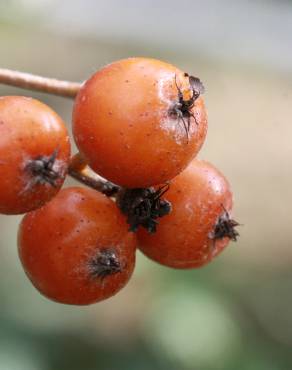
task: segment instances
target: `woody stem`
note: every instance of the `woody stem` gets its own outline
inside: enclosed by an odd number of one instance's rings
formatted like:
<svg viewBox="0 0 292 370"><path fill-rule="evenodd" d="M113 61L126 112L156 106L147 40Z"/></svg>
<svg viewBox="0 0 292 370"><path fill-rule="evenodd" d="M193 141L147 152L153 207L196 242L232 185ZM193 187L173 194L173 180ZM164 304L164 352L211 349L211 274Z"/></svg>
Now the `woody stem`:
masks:
<svg viewBox="0 0 292 370"><path fill-rule="evenodd" d="M82 85L81 83L72 82L59 80L57 79L44 77L27 73L12 70L8 69L0 69L0 84L4 84L25 89L34 90L46 93L60 96L69 98L73 98L76 96Z"/></svg>
<svg viewBox="0 0 292 370"><path fill-rule="evenodd" d="M87 164L78 152L71 160L68 170L68 174L73 178L83 184L104 194L108 196L115 196L120 189L120 187L114 184L109 181L103 179L98 176L92 171L90 169Z"/></svg>

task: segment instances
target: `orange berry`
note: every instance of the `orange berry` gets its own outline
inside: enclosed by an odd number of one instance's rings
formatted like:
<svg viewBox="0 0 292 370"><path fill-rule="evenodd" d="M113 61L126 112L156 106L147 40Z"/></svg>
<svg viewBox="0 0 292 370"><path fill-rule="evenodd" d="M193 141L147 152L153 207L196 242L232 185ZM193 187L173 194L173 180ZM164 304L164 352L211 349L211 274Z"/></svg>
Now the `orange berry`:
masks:
<svg viewBox="0 0 292 370"><path fill-rule="evenodd" d="M131 188L146 187L164 182L171 179L180 173L196 155L204 142L207 130L207 121L206 112L203 100L200 95L202 84L196 89L195 79L173 66L158 60L143 58L131 58L112 63L95 73L82 87L76 99L73 114L73 131L76 143L80 151L88 161L93 170L107 179L119 185Z"/></svg>
<svg viewBox="0 0 292 370"><path fill-rule="evenodd" d="M235 221L230 219L230 214L232 207L232 195L230 187L224 176L212 165L205 161L195 160L184 171L171 182L170 187L164 198L172 204L172 212L161 218L156 233L150 234L143 229L138 229L138 241L140 250L150 258L164 265L176 268L190 268L199 267L209 262L225 248L231 239L235 241L238 234L234 227L238 225Z"/></svg>
<svg viewBox="0 0 292 370"><path fill-rule="evenodd" d="M54 196L59 190L64 182L70 158L70 142L66 127L61 118L48 106L32 98L13 96L0 97L0 213L9 214L18 214L27 212L40 207Z"/></svg>
<svg viewBox="0 0 292 370"><path fill-rule="evenodd" d="M21 222L18 238L19 255L25 271L30 280L39 291L47 297L55 301L68 304L85 305L100 301L114 295L128 282L134 269L135 261L136 235L128 231L128 226L123 216L113 201L92 189L74 187L61 190L55 198L43 207L26 215Z"/></svg>

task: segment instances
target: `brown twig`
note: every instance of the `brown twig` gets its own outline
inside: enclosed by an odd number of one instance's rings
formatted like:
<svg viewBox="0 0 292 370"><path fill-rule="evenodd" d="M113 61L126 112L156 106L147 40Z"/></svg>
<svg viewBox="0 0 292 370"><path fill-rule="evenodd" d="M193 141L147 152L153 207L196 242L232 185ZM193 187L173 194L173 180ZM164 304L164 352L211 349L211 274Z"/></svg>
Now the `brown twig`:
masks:
<svg viewBox="0 0 292 370"><path fill-rule="evenodd" d="M114 196L120 189L120 187L110 182L99 177L92 171L90 169L82 157L78 152L71 160L68 170L68 175L69 175L76 180L87 186L92 188L108 196Z"/></svg>
<svg viewBox="0 0 292 370"><path fill-rule="evenodd" d="M59 80L52 78L48 78L35 75L7 69L0 69L0 84L4 84L30 90L35 90L46 93L65 97L72 98L76 96L82 85L81 83L71 82Z"/></svg>
<svg viewBox="0 0 292 370"><path fill-rule="evenodd" d="M100 179L97 179L90 177L87 175L69 168L68 174L76 180L108 196L112 196L118 192L119 188L119 187L115 185L110 182Z"/></svg>

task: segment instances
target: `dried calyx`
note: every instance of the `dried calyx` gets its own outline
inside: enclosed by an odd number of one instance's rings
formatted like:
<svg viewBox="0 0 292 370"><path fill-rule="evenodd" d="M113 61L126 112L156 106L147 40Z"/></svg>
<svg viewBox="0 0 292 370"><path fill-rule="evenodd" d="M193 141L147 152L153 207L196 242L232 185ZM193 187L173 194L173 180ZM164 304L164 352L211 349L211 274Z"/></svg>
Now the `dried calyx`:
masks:
<svg viewBox="0 0 292 370"><path fill-rule="evenodd" d="M58 179L62 178L62 174L58 170L54 169L54 167L58 153L57 149L49 156L40 156L32 160L29 160L25 168L32 174L33 178L33 183L32 185L36 184L40 184L42 185L46 184L50 184L51 186L56 187L56 183Z"/></svg>
<svg viewBox="0 0 292 370"><path fill-rule="evenodd" d="M171 212L171 203L168 201L160 198L165 194L169 188L169 184L166 184L157 189L152 187L148 188L122 189L117 196L117 204L121 210L127 217L127 221L130 226L130 231L136 232L139 226L143 227L150 233L155 233L158 222L158 218L165 216Z"/></svg>
<svg viewBox="0 0 292 370"><path fill-rule="evenodd" d="M214 230L212 234L212 239L217 240L226 237L234 241L237 241L237 237L239 236L239 232L234 228L240 224L236 221L230 218L230 216L226 209L222 206L224 210L224 211L220 217L219 218L215 226Z"/></svg>
<svg viewBox="0 0 292 370"><path fill-rule="evenodd" d="M185 72L185 77L189 78L189 81L193 94L191 99L194 101L198 99L200 95L204 93L205 92L205 88L203 84L199 78L198 77L190 76L186 73Z"/></svg>
<svg viewBox="0 0 292 370"><path fill-rule="evenodd" d="M183 76L189 79L190 88L192 92L192 96L188 99L184 99L184 96L182 91L178 85L175 74L175 84L178 91L178 100L174 103L169 112L170 116L175 116L178 120L182 122L188 139L189 129L190 131L191 117L195 120L196 124L198 124L197 120L192 110L195 104L195 102L199 97L205 90L203 85L199 78L193 76L189 76L186 72Z"/></svg>
<svg viewBox="0 0 292 370"><path fill-rule="evenodd" d="M114 249L111 248L101 249L98 255L91 259L88 266L90 276L94 278L97 277L103 279L108 276L121 272L122 270L121 264L117 255Z"/></svg>

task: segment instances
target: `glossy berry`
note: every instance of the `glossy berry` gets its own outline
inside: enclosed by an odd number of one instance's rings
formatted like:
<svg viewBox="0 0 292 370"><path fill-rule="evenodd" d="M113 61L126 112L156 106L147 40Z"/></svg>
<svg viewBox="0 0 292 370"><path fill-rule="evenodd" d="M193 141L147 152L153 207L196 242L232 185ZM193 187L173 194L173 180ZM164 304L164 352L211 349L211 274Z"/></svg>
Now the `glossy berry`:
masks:
<svg viewBox="0 0 292 370"><path fill-rule="evenodd" d="M58 192L64 181L70 157L70 142L66 128L61 118L45 104L31 98L12 96L0 97L0 213L9 214L21 214L36 209L48 201Z"/></svg>
<svg viewBox="0 0 292 370"><path fill-rule="evenodd" d="M171 182L169 190L163 197L172 204L172 212L161 219L155 234L150 234L142 229L138 229L138 240L139 246L143 253L152 259L164 265L176 268L190 268L199 267L209 262L225 248L230 240L236 240L238 234L234 227L238 225L230 216L232 208L232 195L230 187L224 176L213 166L206 161L194 160L182 173Z"/></svg>
<svg viewBox="0 0 292 370"><path fill-rule="evenodd" d="M143 58L130 58L113 63L96 72L82 87L76 99L73 114L73 131L76 143L79 149L91 166L98 174L119 185L130 188L143 188L165 182L174 177L183 170L199 151L204 141L207 130L207 118L203 100L200 94L204 91L199 79L192 77L173 66L158 60Z"/></svg>
<svg viewBox="0 0 292 370"><path fill-rule="evenodd" d="M43 294L53 300L63 303L81 305L90 304L107 298L118 292L128 281L133 271L135 262L136 235L128 231L128 226L123 216L113 201L92 189L74 187L61 190L54 199L43 207L26 215L20 226L18 240L20 258L26 273L36 288Z"/></svg>

